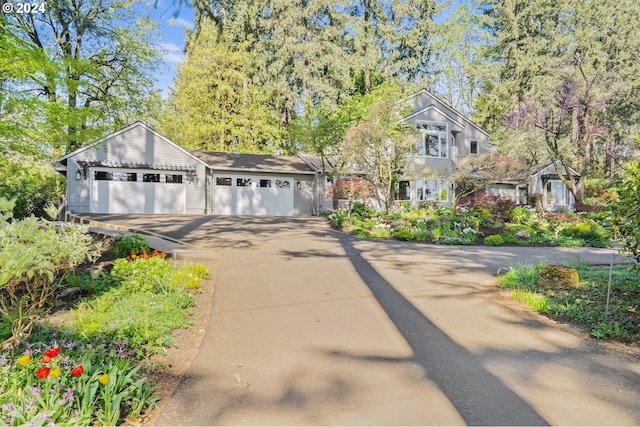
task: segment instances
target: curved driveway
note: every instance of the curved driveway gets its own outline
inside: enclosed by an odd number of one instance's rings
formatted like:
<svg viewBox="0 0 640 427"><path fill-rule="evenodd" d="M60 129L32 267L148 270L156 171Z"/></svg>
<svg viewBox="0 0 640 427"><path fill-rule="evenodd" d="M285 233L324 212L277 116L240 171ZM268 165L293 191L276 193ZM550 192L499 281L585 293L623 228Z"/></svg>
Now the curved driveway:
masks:
<svg viewBox="0 0 640 427"><path fill-rule="evenodd" d="M318 218L302 219L192 216L182 217L111 217L105 219L172 236L218 255L213 312L198 354L176 391L155 422L160 425L640 425L640 368L638 360L609 350L515 309L513 304L488 298L496 271L515 262L546 260L553 262L581 258L591 263L609 263L612 250L458 247L357 239L331 230Z"/></svg>

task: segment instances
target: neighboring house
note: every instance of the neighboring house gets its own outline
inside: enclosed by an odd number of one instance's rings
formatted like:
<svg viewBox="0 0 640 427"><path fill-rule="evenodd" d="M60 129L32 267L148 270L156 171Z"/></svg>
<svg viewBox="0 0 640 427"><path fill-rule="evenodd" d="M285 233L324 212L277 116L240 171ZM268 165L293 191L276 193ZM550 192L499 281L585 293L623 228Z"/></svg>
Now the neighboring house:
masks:
<svg viewBox="0 0 640 427"><path fill-rule="evenodd" d="M58 159L56 169L67 177L66 210L73 213L199 214L307 216L319 211L319 171L298 156L265 156L185 150L142 123L137 122L88 146L81 148Z"/></svg>

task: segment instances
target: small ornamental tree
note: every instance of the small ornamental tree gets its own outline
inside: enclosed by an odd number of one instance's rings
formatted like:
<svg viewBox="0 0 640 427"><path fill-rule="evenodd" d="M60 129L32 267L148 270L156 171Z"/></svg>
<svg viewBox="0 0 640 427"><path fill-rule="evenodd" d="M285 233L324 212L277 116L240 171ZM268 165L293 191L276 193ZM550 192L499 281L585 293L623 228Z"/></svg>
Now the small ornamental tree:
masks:
<svg viewBox="0 0 640 427"><path fill-rule="evenodd" d="M350 179L341 179L334 183L328 190L334 198L346 200L348 213L347 216L350 220L354 201L360 200L366 203L367 200L376 197L376 187L370 182L363 178L352 178Z"/></svg>
<svg viewBox="0 0 640 427"><path fill-rule="evenodd" d="M32 217L21 220L12 220L13 201L0 198L0 313L11 325L11 336L0 343L0 350L17 345L28 337L37 318L45 309L46 305L55 294L66 276L80 264L100 252L100 248L95 245L86 228L72 224L60 224Z"/></svg>

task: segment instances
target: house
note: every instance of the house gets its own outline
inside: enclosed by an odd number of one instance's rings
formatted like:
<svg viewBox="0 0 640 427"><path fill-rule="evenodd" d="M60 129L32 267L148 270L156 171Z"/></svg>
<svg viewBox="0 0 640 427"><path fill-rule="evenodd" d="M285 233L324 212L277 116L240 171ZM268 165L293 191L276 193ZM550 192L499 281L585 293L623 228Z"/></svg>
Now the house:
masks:
<svg viewBox="0 0 640 427"><path fill-rule="evenodd" d="M196 214L307 216L317 212L319 208L318 185L320 172L299 156L274 156L188 151L169 140L141 122L137 122L87 146L68 154L56 160L56 169L67 177L66 210L75 213Z"/></svg>
<svg viewBox="0 0 640 427"><path fill-rule="evenodd" d="M546 210L552 210L572 207L575 203L575 198L564 183L560 179L557 174L553 163L548 163L535 168L531 173L528 180L528 193L531 199L533 195L539 196L539 206ZM571 174L579 180L580 174L570 167ZM560 165L559 170L564 174L566 179L566 169Z"/></svg>

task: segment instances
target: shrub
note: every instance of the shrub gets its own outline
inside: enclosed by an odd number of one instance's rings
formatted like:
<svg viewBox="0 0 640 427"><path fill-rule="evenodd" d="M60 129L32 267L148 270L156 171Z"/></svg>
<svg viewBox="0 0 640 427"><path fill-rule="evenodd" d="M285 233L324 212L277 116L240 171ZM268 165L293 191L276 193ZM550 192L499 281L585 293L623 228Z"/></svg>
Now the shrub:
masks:
<svg viewBox="0 0 640 427"><path fill-rule="evenodd" d="M484 238L484 244L487 246L502 246L504 242L502 236L500 235L491 235Z"/></svg>
<svg viewBox="0 0 640 427"><path fill-rule="evenodd" d="M0 198L0 275L0 314L11 323L12 336L7 338L0 345L0 350L9 346L15 346L28 337L36 320L46 309L46 304L55 294L72 270L87 259L98 255L100 248L96 245L85 227L69 224L59 224L31 217L11 222L7 222L12 216L12 202Z"/></svg>
<svg viewBox="0 0 640 427"><path fill-rule="evenodd" d="M595 222L591 221L583 221L574 223L560 231L560 236L576 239L582 239L587 245L597 247L606 247L610 246L610 239L606 230Z"/></svg>
<svg viewBox="0 0 640 427"><path fill-rule="evenodd" d="M513 223L525 225L529 223L531 219L535 216L535 212L529 209L517 207L511 211L510 218Z"/></svg>
<svg viewBox="0 0 640 427"><path fill-rule="evenodd" d="M347 220L348 212L344 210L340 209L333 211L328 217L330 221L332 226L337 227L342 226L345 222Z"/></svg>
<svg viewBox="0 0 640 427"><path fill-rule="evenodd" d="M469 240L469 239L457 237L445 237L447 238L442 238L435 241L434 242L435 244L446 245L473 245L474 241Z"/></svg>
<svg viewBox="0 0 640 427"><path fill-rule="evenodd" d="M351 235L359 237L372 237L371 233L367 230L360 228L356 228L350 232Z"/></svg>
<svg viewBox="0 0 640 427"><path fill-rule="evenodd" d="M396 239L401 240L408 241L413 239L413 234L409 229L405 228L401 228L394 231L393 236Z"/></svg>
<svg viewBox="0 0 640 427"><path fill-rule="evenodd" d="M133 234L127 235L120 234L116 236L116 242L115 246L114 251L115 256L119 258L124 258L131 255L132 253L141 254L145 249L146 251L150 250L150 246L143 236L137 234Z"/></svg>
<svg viewBox="0 0 640 427"><path fill-rule="evenodd" d="M353 204L351 209L352 215L358 216L362 218L370 216L373 212L365 203L357 201L356 200Z"/></svg>

